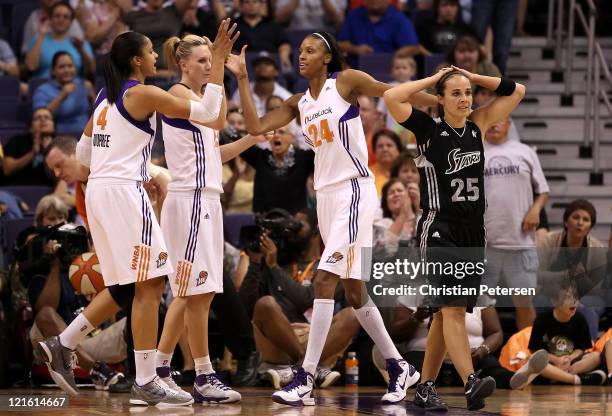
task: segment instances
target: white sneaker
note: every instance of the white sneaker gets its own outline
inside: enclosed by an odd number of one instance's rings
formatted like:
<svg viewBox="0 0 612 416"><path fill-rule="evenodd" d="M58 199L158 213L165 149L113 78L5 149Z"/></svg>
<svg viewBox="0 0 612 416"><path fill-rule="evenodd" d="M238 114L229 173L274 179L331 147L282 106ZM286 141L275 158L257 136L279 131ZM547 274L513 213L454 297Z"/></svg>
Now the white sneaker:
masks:
<svg viewBox="0 0 612 416"><path fill-rule="evenodd" d="M193 396L195 400L195 403L212 402L223 403L233 403L241 400L241 394L227 386L218 379L215 373L209 374L201 374L196 377L193 389Z"/></svg>
<svg viewBox="0 0 612 416"><path fill-rule="evenodd" d="M279 366L272 368L268 369L264 374L265 378L269 380L273 386L275 390L279 390L288 384L292 381L294 377L294 373L292 367L284 367Z"/></svg>
<svg viewBox="0 0 612 416"><path fill-rule="evenodd" d="M409 387L418 382L420 374L413 366L403 359L386 359L386 365L390 380L386 394L381 399L382 403L387 404L392 404L401 402L406 397L406 391Z"/></svg>
<svg viewBox="0 0 612 416"><path fill-rule="evenodd" d="M281 390L276 392L272 395L272 399L277 403L295 406L315 406L315 401L312 395L314 383L314 379L312 374L308 373L301 367L299 367L292 382Z"/></svg>
<svg viewBox="0 0 612 416"><path fill-rule="evenodd" d="M193 403L193 399L190 394L188 398L186 398L181 395L176 391L170 388L166 383L156 376L152 381L142 386L138 386L134 381L130 396L129 403L133 405L139 405L165 407L180 406L188 406Z"/></svg>
<svg viewBox="0 0 612 416"><path fill-rule="evenodd" d="M510 379L510 387L513 389L522 389L533 381L544 369L548 363L548 351L542 349L535 352L528 360Z"/></svg>

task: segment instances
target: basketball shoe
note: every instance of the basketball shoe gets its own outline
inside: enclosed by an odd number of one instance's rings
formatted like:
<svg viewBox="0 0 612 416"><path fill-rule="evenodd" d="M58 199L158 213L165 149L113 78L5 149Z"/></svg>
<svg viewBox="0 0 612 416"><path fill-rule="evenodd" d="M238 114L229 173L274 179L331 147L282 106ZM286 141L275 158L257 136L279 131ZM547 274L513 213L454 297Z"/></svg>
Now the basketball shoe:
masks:
<svg viewBox="0 0 612 416"><path fill-rule="evenodd" d="M237 402L241 400L241 396L240 394L224 384L218 379L215 373L209 374L201 374L197 376L193 388L193 397L196 403L210 402L227 403Z"/></svg>
<svg viewBox="0 0 612 416"><path fill-rule="evenodd" d="M264 378L270 381L273 386L275 390L279 390L290 383L293 379L295 374L292 368L287 366L275 366L267 369L263 375Z"/></svg>
<svg viewBox="0 0 612 416"><path fill-rule="evenodd" d="M102 362L96 362L90 372L90 376L94 384L96 390L109 390L110 386L115 384L125 377L123 373L116 371L109 367L106 363Z"/></svg>
<svg viewBox="0 0 612 416"><path fill-rule="evenodd" d="M381 399L382 403L387 404L392 404L400 402L405 398L407 389L414 384L417 383L420 377L420 373L413 366L403 359L386 359L386 366L389 376L389 383L387 392Z"/></svg>
<svg viewBox="0 0 612 416"><path fill-rule="evenodd" d="M142 386L138 386L135 382L132 386L129 403L135 405L143 405L163 407L186 406L192 405L194 401L190 394L188 399L171 388L162 380L157 375L152 381Z"/></svg>
<svg viewBox="0 0 612 416"><path fill-rule="evenodd" d="M491 377L479 378L480 370L470 375L464 389L468 410L477 410L481 409L485 406L484 399L492 394L496 387L496 381Z"/></svg>
<svg viewBox="0 0 612 416"><path fill-rule="evenodd" d="M272 396L273 401L282 404L294 406L315 406L315 400L313 396L314 378L312 374L308 373L300 366L297 371L292 382L279 391L275 392Z"/></svg>
<svg viewBox="0 0 612 416"><path fill-rule="evenodd" d="M323 389L328 387L332 385L341 377L340 373L336 371L332 371L331 369L323 367L317 367L314 377L314 383L317 388Z"/></svg>
<svg viewBox="0 0 612 416"><path fill-rule="evenodd" d="M79 393L74 377L73 369L77 363L77 358L74 351L61 345L59 336L53 336L41 341L37 345L38 351L41 357L43 357L48 368L52 378L61 389L70 395L78 395Z"/></svg>
<svg viewBox="0 0 612 416"><path fill-rule="evenodd" d="M448 406L438 395L435 384L432 380L417 385L415 395L414 404L428 411L448 411Z"/></svg>
<svg viewBox="0 0 612 416"><path fill-rule="evenodd" d="M528 361L510 378L510 387L513 389L522 389L533 381L544 369L548 363L548 352L543 349L537 351L529 357Z"/></svg>
<svg viewBox="0 0 612 416"><path fill-rule="evenodd" d="M189 393L182 389L174 380L172 376L170 367L157 367L156 370L157 375L171 390L175 391L176 395L186 401L188 401L193 398Z"/></svg>

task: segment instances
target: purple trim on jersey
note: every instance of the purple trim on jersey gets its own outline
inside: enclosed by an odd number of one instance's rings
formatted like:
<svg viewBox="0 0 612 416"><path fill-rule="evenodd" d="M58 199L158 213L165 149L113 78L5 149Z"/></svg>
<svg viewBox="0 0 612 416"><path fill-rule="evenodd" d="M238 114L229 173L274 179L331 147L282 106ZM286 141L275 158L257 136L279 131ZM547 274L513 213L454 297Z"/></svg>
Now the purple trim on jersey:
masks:
<svg viewBox="0 0 612 416"><path fill-rule="evenodd" d="M150 157L154 140L154 135L151 135L148 144L143 148L142 153L143 161L141 165L141 177L144 182L146 182L150 180L148 173L147 165Z"/></svg>
<svg viewBox="0 0 612 416"><path fill-rule="evenodd" d="M155 131L150 126L149 120L138 121L133 118L126 109L123 102L123 97L126 91L130 88L136 85L141 84L136 80L127 80L123 85L119 93L118 99L115 104L117 108L120 113L127 121L147 134L154 135Z"/></svg>
<svg viewBox="0 0 612 416"><path fill-rule="evenodd" d="M203 138L200 130L198 129L193 135L195 149L196 159L196 188L202 188L206 186L205 175L205 147Z"/></svg>
<svg viewBox="0 0 612 416"><path fill-rule="evenodd" d="M93 111L95 111L99 105L103 100L107 98L106 89L104 88L102 88L99 92L97 96L93 107Z"/></svg>
<svg viewBox="0 0 612 416"><path fill-rule="evenodd" d="M346 112L339 120L339 122L345 122L352 119L356 118L360 115L359 108L360 107L351 104Z"/></svg>
<svg viewBox="0 0 612 416"><path fill-rule="evenodd" d="M137 183L137 188L141 196L141 211L143 219L143 224L141 234L141 242L147 246L151 246L152 230L152 224L150 208L148 202L148 196L145 196L145 194L140 183Z"/></svg>
<svg viewBox="0 0 612 416"><path fill-rule="evenodd" d="M340 72L335 72L331 74L330 79L337 79L337 77L339 73Z"/></svg>
<svg viewBox="0 0 612 416"><path fill-rule="evenodd" d="M185 260L191 263L193 263L195 255L195 251L197 246L197 239L199 230L199 226L201 217L201 189L196 189L194 193L194 197L193 201L191 217L191 223L189 235L185 253Z"/></svg>
<svg viewBox="0 0 612 416"><path fill-rule="evenodd" d="M312 147L314 147L314 145L312 141L307 135L303 134L304 139L307 144Z"/></svg>
<svg viewBox="0 0 612 416"><path fill-rule="evenodd" d="M173 127L190 131L194 132L199 131L199 129L186 119L175 118L171 118L167 117L164 115L161 116L163 122Z"/></svg>
<svg viewBox="0 0 612 416"><path fill-rule="evenodd" d="M346 122L339 122L338 127L339 132L342 143L344 147L359 173L363 177L368 177L369 175L367 169L362 165L360 161L355 158L350 151L350 148L348 134L348 126Z"/></svg>

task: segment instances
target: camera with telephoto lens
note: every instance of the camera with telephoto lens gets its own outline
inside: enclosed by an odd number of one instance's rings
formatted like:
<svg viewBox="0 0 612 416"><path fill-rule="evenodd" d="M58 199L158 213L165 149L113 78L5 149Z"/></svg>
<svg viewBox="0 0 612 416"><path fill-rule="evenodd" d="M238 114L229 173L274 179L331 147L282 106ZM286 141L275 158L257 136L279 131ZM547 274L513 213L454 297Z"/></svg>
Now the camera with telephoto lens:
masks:
<svg viewBox="0 0 612 416"><path fill-rule="evenodd" d="M60 224L55 226L43 228L32 232L35 236L24 244L22 247L18 248L16 258L23 268L28 268L27 266L49 260L49 254L46 249L50 241L56 241L57 246L57 250L54 255L58 257L63 268L68 268L73 258L85 252L89 251L89 242L87 230L82 226L77 226L73 224Z"/></svg>
<svg viewBox="0 0 612 416"><path fill-rule="evenodd" d="M279 263L283 264L282 258L285 253L289 241L294 240L303 225L298 221L288 212L282 209L273 209L265 213L255 217L256 224L241 227L240 234L240 245L242 249L260 253L260 239L263 232L268 231L268 237L274 242L278 250Z"/></svg>

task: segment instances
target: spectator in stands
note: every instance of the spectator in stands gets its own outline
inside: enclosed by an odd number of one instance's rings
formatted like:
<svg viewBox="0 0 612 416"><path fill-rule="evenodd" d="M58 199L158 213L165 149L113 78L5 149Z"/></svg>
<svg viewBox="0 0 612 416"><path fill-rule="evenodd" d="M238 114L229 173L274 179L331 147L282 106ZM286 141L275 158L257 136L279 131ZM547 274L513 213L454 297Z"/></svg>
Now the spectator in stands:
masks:
<svg viewBox="0 0 612 416"><path fill-rule="evenodd" d="M217 32L218 26L222 20L228 16L224 6L222 0L208 0L208 11L201 7L198 0L175 0L174 4L183 16L183 22L181 30L181 36L188 33L209 38L213 42Z"/></svg>
<svg viewBox="0 0 612 416"><path fill-rule="evenodd" d="M416 226L416 214L414 210L412 201L404 183L399 178L391 178L382 188L381 206L384 218L374 221L373 246L375 250L381 250L386 253L394 254L399 246L408 246L415 236Z"/></svg>
<svg viewBox="0 0 612 416"><path fill-rule="evenodd" d="M19 69L16 58L10 45L4 39L0 39L0 76L10 75L15 77L19 76Z"/></svg>
<svg viewBox="0 0 612 416"><path fill-rule="evenodd" d="M495 353L501 346L503 341L503 333L497 312L494 306L487 307L475 307L473 312L465 315L467 331L475 369L482 371L482 376L490 376L494 377L499 388L510 388L511 381L514 374L500 365ZM404 359L412 363L420 372L422 367L425 353L426 341L430 316L426 307L417 307L416 298L412 296L402 296L398 300L393 319L388 326L390 335L396 344ZM436 384L441 385L463 385L461 380L450 360L446 360L441 369ZM387 381L388 377L382 356L376 347L374 347L373 354L374 363L383 376ZM540 353L538 359L546 358L546 354Z"/></svg>
<svg viewBox="0 0 612 416"><path fill-rule="evenodd" d="M51 336L59 335L77 315L79 309L86 304L84 297L76 295L67 273L69 265L63 257L59 255L59 244L52 240L45 245L42 256L33 257L27 247L35 244L32 240L36 238L44 228L64 223L68 215L68 207L54 196L50 195L42 198L38 204L35 217L37 228L27 229L18 239L18 247L24 247L18 257L18 266L22 274L22 280L27 284L28 296L34 315L34 323L30 331L30 337L35 357L41 359L37 354L37 346L39 341ZM96 388L102 390L108 390L109 386L124 378L122 374L111 369L103 362L99 361L93 356L96 351L116 358L114 362L122 361L126 356L126 345L123 339L124 319L76 348L79 366L88 372Z"/></svg>
<svg viewBox="0 0 612 416"><path fill-rule="evenodd" d="M54 121L52 112L46 108L39 108L33 112L29 133L15 136L8 141L4 148L3 172L5 177L4 182L5 185L40 185L55 186L55 180L47 173L43 161L43 154L45 149L54 137L55 131Z"/></svg>
<svg viewBox="0 0 612 416"><path fill-rule="evenodd" d="M169 38L173 36L178 36L181 30L183 19L181 12L174 3L165 8L163 0L147 0L143 9L133 11L125 15L124 20L131 30L141 33L149 38L152 42L154 51L158 54L158 59L156 65L157 69L156 76L162 78L168 78L174 76L173 72L168 69L163 57L163 43Z"/></svg>
<svg viewBox="0 0 612 416"><path fill-rule="evenodd" d="M122 21L122 16L132 11L133 7L133 0L80 0L76 9L77 19L85 33L85 38L91 43L97 55L102 55L109 52L113 41L117 36L127 31L129 27Z"/></svg>
<svg viewBox="0 0 612 416"><path fill-rule="evenodd" d="M390 0L364 0L364 6L349 12L338 36L339 45L342 51L354 57L352 65L356 63L356 57L373 53L393 53L397 51L402 53L413 54L421 52L421 48L418 43L418 39L413 25L409 18L404 15L390 4Z"/></svg>
<svg viewBox="0 0 612 416"><path fill-rule="evenodd" d="M465 35L458 38L453 48L450 49L447 56L447 62L441 64L438 68L453 65L479 75L501 77L500 71L490 60L486 59L485 55L478 40L473 36L469 35Z"/></svg>
<svg viewBox="0 0 612 416"><path fill-rule="evenodd" d="M260 117L266 113L266 101L272 96L280 97L283 101L289 98L292 94L278 83L279 70L277 62L272 58L268 52L262 51L257 56L252 62L252 68L254 75L254 82L251 83L251 95L255 105L257 112ZM233 102L240 106L240 95L237 89L232 97Z"/></svg>
<svg viewBox="0 0 612 416"><path fill-rule="evenodd" d="M27 20L23 29L23 36L21 48L21 54L24 55L28 52L30 43L40 32L41 27L49 24L52 7L60 0L40 0L40 8L32 11ZM77 20L73 20L68 31L68 37L73 38L84 39L85 37L82 29ZM12 29L16 30L17 28Z"/></svg>
<svg viewBox="0 0 612 416"><path fill-rule="evenodd" d="M264 363L270 364L266 374L277 389L293 380L293 373L289 365L299 364L304 357L310 327L307 317L313 305L314 298L313 279L321 254L322 241L318 228L316 213L314 209L305 209L295 214L294 218L301 226L298 232L294 235L280 248L266 234L262 234L259 252L247 249L250 263L239 293L252 318L257 349L261 352ZM330 370L359 330L359 324L351 308L342 308L333 318L328 337L321 357L320 364L314 376L317 387L322 388L329 386L341 375L337 372ZM339 302L343 299L343 289L338 288L335 297Z"/></svg>
<svg viewBox="0 0 612 416"><path fill-rule="evenodd" d="M392 61L391 74L393 80L389 85L396 85L410 81L417 75L417 66L416 62L411 56L399 53L395 53ZM403 146L406 146L413 142L416 147L416 140L411 132L400 125L396 121L393 117L389 115L387 107L383 99L379 99L377 106L377 111L379 111L385 121L386 128L395 132L401 139Z"/></svg>
<svg viewBox="0 0 612 416"><path fill-rule="evenodd" d="M564 230L550 233L542 242L538 251L540 256L539 273L539 285L547 296L552 300L556 299L560 291L567 288L569 284L576 285L579 301L578 310L588 323L591 339L598 339L599 319L605 310L605 303L602 298L607 266L607 253L602 242L590 234L592 229L596 223L596 211L593 205L587 200L575 200L568 205L563 215ZM536 302L539 306L542 300Z"/></svg>
<svg viewBox="0 0 612 416"><path fill-rule="evenodd" d="M239 50L245 45L248 45L247 52L258 52L265 51L269 53L278 53L282 71L292 71L291 55L292 49L284 29L277 23L265 14L265 2L262 0L240 0L240 14L236 21L237 25L237 30L240 31L240 36L237 40L234 47Z"/></svg>
<svg viewBox="0 0 612 416"><path fill-rule="evenodd" d="M549 363L542 373L543 378L567 384L600 385L605 383L607 379L606 373L600 370L592 371L599 366L599 359L593 360L590 355L595 354L597 358L601 357L599 352L585 353L593 347L586 318L577 309L578 302L577 298L578 294L574 287L570 286L558 291L553 299L554 308L537 316L534 322L528 346L531 351L546 349L549 353Z"/></svg>
<svg viewBox="0 0 612 416"><path fill-rule="evenodd" d="M485 223L487 231L487 271L483 283L491 287L497 286L501 279L505 287L518 288L535 288L537 284L537 260L535 233L540 217L540 213L548 200L549 188L536 153L528 146L516 141L507 140L511 122L507 118L493 125L487 132L484 146L485 164L484 174L486 195L488 204L485 216ZM531 296L514 296L513 301L516 308L516 323L519 330L532 325L535 314Z"/></svg>
<svg viewBox="0 0 612 416"><path fill-rule="evenodd" d="M376 109L376 102L374 98L368 96L362 95L357 98L365 136L368 146L368 164L370 165L374 164L376 160L372 144L372 140L374 133L384 128L384 121L381 113Z"/></svg>
<svg viewBox="0 0 612 416"><path fill-rule="evenodd" d="M49 20L42 23L36 36L30 40L27 46L27 52L25 58L26 67L37 77L49 78L53 57L57 51L67 51L72 57L78 73L87 77L95 73L95 63L93 51L89 42L77 37L71 37L70 32L71 23L75 17L75 12L68 2L61 1L54 4L50 9Z"/></svg>
<svg viewBox="0 0 612 416"><path fill-rule="evenodd" d="M393 164L400 154L403 149L399 136L392 131L385 129L381 129L375 133L372 139L372 145L376 158L376 163L370 165L370 169L374 175L378 196L381 197L383 187L390 177Z"/></svg>
<svg viewBox="0 0 612 416"><path fill-rule="evenodd" d="M402 181L405 186L412 203L412 210L419 217L421 212L420 205L420 190L419 173L414 160L414 155L408 151L403 151L398 157L394 163L391 170L391 178L397 178Z"/></svg>
<svg viewBox="0 0 612 416"><path fill-rule="evenodd" d="M335 33L341 26L344 20L344 15L347 5L347 0L277 0L276 7L275 20L280 23L289 27L293 30L301 30L324 31Z"/></svg>
<svg viewBox="0 0 612 416"><path fill-rule="evenodd" d="M253 212L262 213L274 208L281 208L293 213L306 207L306 198L307 194L306 183L308 178L314 171L314 151L299 149L294 146L294 127L290 124L282 128L275 130L270 141L271 149L267 150L255 146L242 153L242 158L255 169L253 208Z"/></svg>
<svg viewBox="0 0 612 416"><path fill-rule="evenodd" d="M77 76L74 63L70 54L64 51L58 51L52 58L51 79L37 88L33 96L33 109L47 107L54 115L57 133L69 133L80 134L84 128L89 118L91 106L96 94L91 83Z"/></svg>
<svg viewBox="0 0 612 416"><path fill-rule="evenodd" d="M490 26L493 32L493 60L503 75L506 73L506 65L509 55L517 17L519 4L519 0L472 0L473 5L472 12L472 24L479 38L484 41L487 30Z"/></svg>
<svg viewBox="0 0 612 416"><path fill-rule="evenodd" d="M417 26L417 31L420 42L427 50L433 53L447 53L450 48L454 45L458 37L467 34L476 36L474 30L468 25L463 22L460 14L461 8L458 0L434 0L434 18L421 20Z"/></svg>

